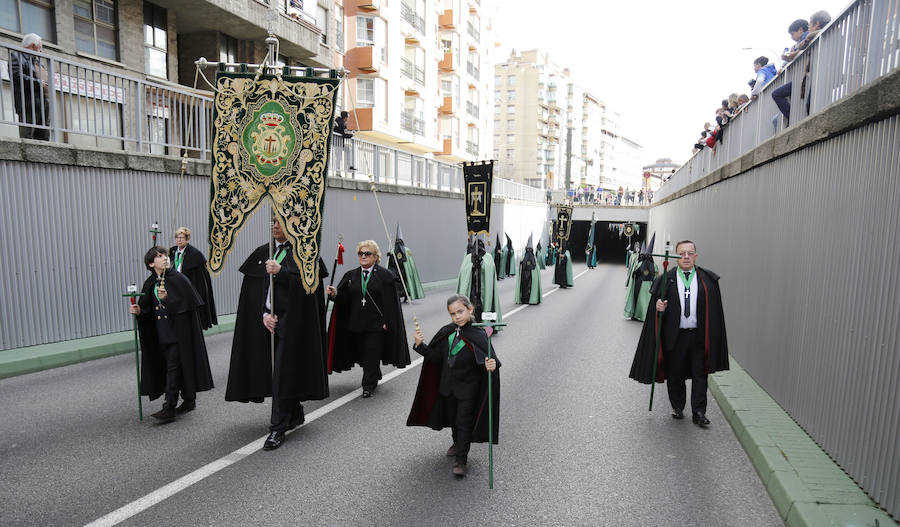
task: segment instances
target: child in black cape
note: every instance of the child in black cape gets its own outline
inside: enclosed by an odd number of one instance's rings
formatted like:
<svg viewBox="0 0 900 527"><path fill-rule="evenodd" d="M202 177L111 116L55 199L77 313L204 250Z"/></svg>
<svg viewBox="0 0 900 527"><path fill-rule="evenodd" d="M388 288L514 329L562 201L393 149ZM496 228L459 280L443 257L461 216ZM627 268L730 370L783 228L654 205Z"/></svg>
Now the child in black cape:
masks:
<svg viewBox="0 0 900 527"><path fill-rule="evenodd" d="M130 306L130 313L137 316L141 348L141 367L140 394L148 396L151 401L165 394L163 408L151 416L163 422L172 421L177 415L193 410L196 406L196 392L211 390L214 386L205 343L197 313L204 303L191 283L184 275L170 268L168 252L164 247L153 247L145 254L144 263L151 273L142 286L143 295L137 304ZM177 406L179 395L183 398L183 403Z"/></svg>
<svg viewBox="0 0 900 527"><path fill-rule="evenodd" d="M468 454L471 442L485 442L489 440L488 425L487 376L484 372L490 372L492 383L493 426L489 437L493 444L498 444L500 384L498 368L501 364L495 358L487 359L490 342L484 328L472 326L474 307L465 295L453 295L446 301L452 322L439 330L428 345L424 343L424 337L420 330L416 330L414 350L425 358L415 397L406 426L426 426L436 430L451 426L453 443L446 455L456 459L451 473L460 478L466 475Z"/></svg>

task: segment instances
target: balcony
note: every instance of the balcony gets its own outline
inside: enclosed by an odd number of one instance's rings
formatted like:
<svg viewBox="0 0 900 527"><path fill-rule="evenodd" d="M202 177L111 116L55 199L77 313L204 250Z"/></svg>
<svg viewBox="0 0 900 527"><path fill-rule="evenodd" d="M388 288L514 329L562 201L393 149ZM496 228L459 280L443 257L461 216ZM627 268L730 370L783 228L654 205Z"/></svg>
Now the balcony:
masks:
<svg viewBox="0 0 900 527"><path fill-rule="evenodd" d="M375 54L373 46L358 46L348 50L344 58L344 66L352 74L368 74L375 73L379 70L377 63L374 59Z"/></svg>
<svg viewBox="0 0 900 527"><path fill-rule="evenodd" d="M453 51L451 50L445 50L443 58L440 61L438 65L440 72L455 72L456 70Z"/></svg>
<svg viewBox="0 0 900 527"><path fill-rule="evenodd" d="M476 157L479 155L479 147L478 143L471 141L466 141L466 152Z"/></svg>
<svg viewBox="0 0 900 527"><path fill-rule="evenodd" d="M384 0L344 0L343 5L345 9L345 16L350 17L355 15L361 12L365 14L378 14L384 9Z"/></svg>
<svg viewBox="0 0 900 527"><path fill-rule="evenodd" d="M349 112L347 127L352 130L369 131L373 130L373 122L374 108L361 108L357 107L354 111Z"/></svg>
<svg viewBox="0 0 900 527"><path fill-rule="evenodd" d="M470 76L477 80L480 80L480 75L479 68L471 62L467 62L467 71Z"/></svg>
<svg viewBox="0 0 900 527"><path fill-rule="evenodd" d="M445 95L443 98L443 104L439 107L438 111L439 115L444 116L448 116L454 114L456 109L454 108L453 101L453 97L449 95Z"/></svg>
<svg viewBox="0 0 900 527"><path fill-rule="evenodd" d="M406 131L413 133L415 135L424 135L425 124L424 119L416 118L413 110L405 110L401 112L401 128Z"/></svg>
<svg viewBox="0 0 900 527"><path fill-rule="evenodd" d="M471 101L467 101L467 113L476 119L479 118L479 108L476 104Z"/></svg>
<svg viewBox="0 0 900 527"><path fill-rule="evenodd" d="M456 28L454 16L454 11L451 9L445 9L439 17L439 25L440 29L446 29L451 30Z"/></svg>
<svg viewBox="0 0 900 527"><path fill-rule="evenodd" d="M412 61L404 57L401 61L401 74L406 77L410 79L414 79L414 73L415 69L414 65Z"/></svg>
<svg viewBox="0 0 900 527"><path fill-rule="evenodd" d="M404 3L401 3L401 15L402 19L409 23L415 29L423 35L425 34L425 22L423 17L417 14L413 8Z"/></svg>

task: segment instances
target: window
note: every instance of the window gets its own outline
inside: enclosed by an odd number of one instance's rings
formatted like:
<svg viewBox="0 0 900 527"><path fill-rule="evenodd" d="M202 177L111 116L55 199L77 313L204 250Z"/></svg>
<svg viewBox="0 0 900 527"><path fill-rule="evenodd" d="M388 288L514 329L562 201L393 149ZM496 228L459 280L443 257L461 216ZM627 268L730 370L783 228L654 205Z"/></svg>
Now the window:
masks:
<svg viewBox="0 0 900 527"><path fill-rule="evenodd" d="M337 50L343 52L345 48L344 37L344 9L340 6L335 6L335 13L336 17L335 19L336 25L335 42Z"/></svg>
<svg viewBox="0 0 900 527"><path fill-rule="evenodd" d="M507 134L506 139L507 144L514 144L515 142L515 135L513 134Z"/></svg>
<svg viewBox="0 0 900 527"><path fill-rule="evenodd" d="M167 14L166 9L144 2L144 29L145 73L162 78L168 78L167 61Z"/></svg>
<svg viewBox="0 0 900 527"><path fill-rule="evenodd" d="M506 95L509 100L514 100L515 98L516 93L515 89L511 88L507 90L507 94Z"/></svg>
<svg viewBox="0 0 900 527"><path fill-rule="evenodd" d="M508 103L507 106L507 113L511 113L509 114L515 113L515 104L513 103Z"/></svg>
<svg viewBox="0 0 900 527"><path fill-rule="evenodd" d="M76 49L83 52L114 60L118 60L118 53L116 39L117 28L116 23L116 6L114 0L73 0L73 9Z"/></svg>
<svg viewBox="0 0 900 527"><path fill-rule="evenodd" d="M0 0L0 27L23 34L36 33L44 40L51 42L55 42L55 26L53 14L53 2L49 0Z"/></svg>
<svg viewBox="0 0 900 527"><path fill-rule="evenodd" d="M386 38L386 28L384 20L377 17L357 15L357 46L372 46L377 48L377 52L380 57L382 62L387 63Z"/></svg>
<svg viewBox="0 0 900 527"><path fill-rule="evenodd" d="M320 28L321 32L320 37L320 42L323 44L327 44L328 25L328 10L320 6L316 6L316 25Z"/></svg>
<svg viewBox="0 0 900 527"><path fill-rule="evenodd" d="M506 160L508 161L512 161L514 157L514 150L512 149L507 149L506 152Z"/></svg>
<svg viewBox="0 0 900 527"><path fill-rule="evenodd" d="M365 79L361 78L357 80L357 107L362 108L372 108L375 104L374 79Z"/></svg>
<svg viewBox="0 0 900 527"><path fill-rule="evenodd" d="M508 82L507 80L509 86L512 87L516 85L516 77L512 75L511 74L508 78Z"/></svg>
<svg viewBox="0 0 900 527"><path fill-rule="evenodd" d="M237 57L237 39L224 34L220 34L219 39L219 62L234 63L238 62Z"/></svg>

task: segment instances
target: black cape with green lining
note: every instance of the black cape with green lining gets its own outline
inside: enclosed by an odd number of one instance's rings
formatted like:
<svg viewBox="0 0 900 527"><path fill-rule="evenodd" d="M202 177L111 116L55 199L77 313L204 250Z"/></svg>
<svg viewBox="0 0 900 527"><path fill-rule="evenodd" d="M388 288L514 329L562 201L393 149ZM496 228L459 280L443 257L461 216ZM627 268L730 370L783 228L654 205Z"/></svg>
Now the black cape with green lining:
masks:
<svg viewBox="0 0 900 527"><path fill-rule="evenodd" d="M667 379L663 366L663 355L673 350L679 333L680 317L680 300L676 283L678 267L665 273L667 277L666 291L661 293L662 275L651 284L651 297L642 331L635 354L629 377L641 383L650 384L653 380L653 363L657 360L656 381L662 383ZM704 347L706 373L729 370L728 348L721 294L718 282L720 277L711 271L696 266L696 277L699 281L697 300L697 330ZM656 334L658 319L655 304L662 297L669 302L662 318L661 332L662 350L658 350Z"/></svg>
<svg viewBox="0 0 900 527"><path fill-rule="evenodd" d="M423 345L413 348L423 355L424 359L414 400L407 421L407 426L423 426L438 430L454 425L445 412L444 397L438 392L443 367L447 367L448 346L447 337L456 330L457 325L450 323L439 330L428 345ZM476 364L484 365L487 356L489 341L485 329L468 324L461 329L461 336L466 345L460 353L474 352ZM489 438L488 428L487 371L479 386L479 398L481 402L476 413L472 437L472 442L487 442ZM493 426L491 442L498 445L499 435L500 383L499 372L500 362L492 348L491 357L497 360L497 369L491 373Z"/></svg>

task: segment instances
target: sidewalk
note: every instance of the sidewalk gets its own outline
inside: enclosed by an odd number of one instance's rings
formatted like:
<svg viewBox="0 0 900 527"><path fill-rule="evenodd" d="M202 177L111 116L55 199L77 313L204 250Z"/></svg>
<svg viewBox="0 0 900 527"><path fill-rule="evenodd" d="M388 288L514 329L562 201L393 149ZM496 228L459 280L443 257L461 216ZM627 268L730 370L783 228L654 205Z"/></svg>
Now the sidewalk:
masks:
<svg viewBox="0 0 900 527"><path fill-rule="evenodd" d="M729 371L717 373L710 376L710 390L762 480L782 518L788 526L872 526L886 527L898 525L886 512L880 509L861 489L813 440L740 366L732 356Z"/></svg>

